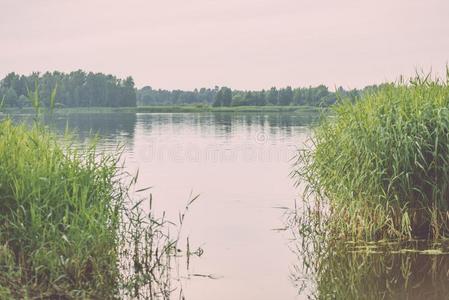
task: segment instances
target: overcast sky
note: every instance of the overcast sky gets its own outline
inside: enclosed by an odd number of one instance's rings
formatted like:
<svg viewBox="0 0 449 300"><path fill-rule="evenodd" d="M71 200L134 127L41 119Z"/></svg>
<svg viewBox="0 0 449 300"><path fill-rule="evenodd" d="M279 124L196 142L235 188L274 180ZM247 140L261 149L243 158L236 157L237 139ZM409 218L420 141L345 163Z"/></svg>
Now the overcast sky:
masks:
<svg viewBox="0 0 449 300"><path fill-rule="evenodd" d="M411 75L417 67L442 73L449 58L449 0L190 0L0 0L0 77L12 71L28 74L33 71L70 71L78 69L115 74L120 77L132 75L138 86L149 85L155 88L169 88L191 89L198 87L228 86L241 89L260 89L275 86L306 86L324 83L332 88L340 85L351 88L397 79L399 75Z"/></svg>

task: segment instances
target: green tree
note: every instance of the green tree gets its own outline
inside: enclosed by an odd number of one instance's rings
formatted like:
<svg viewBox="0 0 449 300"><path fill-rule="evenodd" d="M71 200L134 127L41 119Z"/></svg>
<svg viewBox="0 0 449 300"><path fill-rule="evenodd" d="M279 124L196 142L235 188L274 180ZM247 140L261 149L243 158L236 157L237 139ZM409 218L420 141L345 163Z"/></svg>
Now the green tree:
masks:
<svg viewBox="0 0 449 300"><path fill-rule="evenodd" d="M254 93L252 91L248 91L245 93L244 100L244 105L255 105L256 100L255 97Z"/></svg>
<svg viewBox="0 0 449 300"><path fill-rule="evenodd" d="M292 103L293 99L293 92L291 87L289 85L288 87L279 91L279 105L289 105Z"/></svg>
<svg viewBox="0 0 449 300"><path fill-rule="evenodd" d="M222 87L220 90L222 99L221 99L223 107L224 106L231 106L232 98L232 91L231 89L226 87Z"/></svg>
<svg viewBox="0 0 449 300"><path fill-rule="evenodd" d="M101 73L85 73L82 69L68 74L60 72L47 72L43 74L35 72L27 76L10 73L0 81L0 98L8 98L4 101L10 106L23 105L24 98L20 99L19 98L28 94L28 90L34 87L37 81L39 84L39 96L44 106L50 106L50 97L53 90L57 86L56 100L59 106L69 106L73 107L86 106L136 106L136 91L132 77L128 77L124 80L117 79L115 76Z"/></svg>
<svg viewBox="0 0 449 300"><path fill-rule="evenodd" d="M136 106L136 93L134 85L135 85L133 78L129 76L125 79L123 84L125 96L123 100L123 106L127 106L131 107Z"/></svg>
<svg viewBox="0 0 449 300"><path fill-rule="evenodd" d="M265 90L261 90L263 91L257 92L255 94L255 105L259 106L263 106L266 105L267 102L266 101Z"/></svg>
<svg viewBox="0 0 449 300"><path fill-rule="evenodd" d="M277 87L272 87L268 93L267 98L268 103L272 104L273 105L277 105L279 100L279 94L277 89L275 88Z"/></svg>
<svg viewBox="0 0 449 300"><path fill-rule="evenodd" d="M215 107L219 107L223 105L223 97L224 97L222 89L220 89L215 96L215 99L213 105Z"/></svg>
<svg viewBox="0 0 449 300"><path fill-rule="evenodd" d="M5 94L4 97L4 105L8 107L13 107L17 106L17 102L18 98L17 94L13 88L11 87L7 89Z"/></svg>

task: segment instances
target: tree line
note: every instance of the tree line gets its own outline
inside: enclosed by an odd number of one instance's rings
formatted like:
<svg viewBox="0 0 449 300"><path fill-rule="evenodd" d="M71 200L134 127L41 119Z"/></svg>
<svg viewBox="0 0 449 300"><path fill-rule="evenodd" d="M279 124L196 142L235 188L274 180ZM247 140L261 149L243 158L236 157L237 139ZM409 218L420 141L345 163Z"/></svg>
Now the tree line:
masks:
<svg viewBox="0 0 449 300"><path fill-rule="evenodd" d="M344 90L341 86L332 92L324 85L312 87L303 87L293 88L289 86L284 88L273 87L267 90L251 91L233 90L227 87L202 88L191 91L154 89L148 85L140 89L136 88L132 77L120 79L112 75L82 71L78 70L70 73L54 72L39 73L35 72L27 76L14 73L10 73L0 81L0 99L5 107L21 107L32 106L28 94L38 89L41 102L46 106L49 106L52 91L56 91L56 106L61 107L130 107L150 105L172 105L201 104L217 106L254 106L277 105L286 106L291 105L328 106L334 104L338 98L349 98L355 100L368 89L374 89L378 86L370 86L363 89Z"/></svg>
<svg viewBox="0 0 449 300"><path fill-rule="evenodd" d="M38 89L40 100L44 106L49 106L52 91L56 91L56 106L63 107L131 107L136 106L137 95L133 78L129 77L123 80L111 75L100 73L87 72L79 70L70 73L56 72L49 72L43 73L35 72L27 76L14 73L10 73L0 81L0 99L5 107L24 107L31 106L30 93Z"/></svg>
<svg viewBox="0 0 449 300"><path fill-rule="evenodd" d="M245 91L239 90L233 90L227 87L216 87L212 89L203 88L190 91L153 89L149 85L137 91L137 100L139 105L169 105L192 104L209 104L217 107L224 106L254 106L277 105L283 106L294 105L321 106L328 106L334 104L338 98L348 98L355 100L365 91L377 88L375 85L360 89L345 90L341 86L335 91L331 91L324 85L313 87L293 88L289 86L284 88L279 88L273 87L267 90L253 91L249 90Z"/></svg>

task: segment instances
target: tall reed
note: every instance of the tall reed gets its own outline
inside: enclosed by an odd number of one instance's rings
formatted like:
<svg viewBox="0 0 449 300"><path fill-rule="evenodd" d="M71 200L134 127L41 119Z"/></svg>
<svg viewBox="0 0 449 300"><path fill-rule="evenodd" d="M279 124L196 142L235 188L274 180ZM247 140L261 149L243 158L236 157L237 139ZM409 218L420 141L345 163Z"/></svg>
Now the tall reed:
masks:
<svg viewBox="0 0 449 300"><path fill-rule="evenodd" d="M449 79L444 81L426 76L417 76L409 81L383 85L380 89L368 92L355 103L344 100L332 107L330 115L324 118L314 130L311 146L299 153L296 173L299 182L306 182L308 199L309 211L320 217L320 226L325 226L327 231L335 236L352 239L376 240L386 238L390 239L433 238L447 237L449 232Z"/></svg>
<svg viewBox="0 0 449 300"><path fill-rule="evenodd" d="M1 256L0 266L12 272L1 272L0 281L4 289L14 297L79 296L85 296L85 292L108 296L112 292L111 287L117 279L117 233L120 217L118 209L121 205L123 192L120 185L116 184L116 167L117 157L113 155L97 155L94 144L82 151L69 144L61 147L54 137L37 123L30 129L23 125L15 126L9 119L0 123L0 234Z"/></svg>
<svg viewBox="0 0 449 300"><path fill-rule="evenodd" d="M158 218L150 211L144 212L140 206L141 201L152 201L146 197L138 203L128 194L137 178L125 185L125 178L130 178L119 162L121 150L105 153L98 151L94 141L83 147L74 146L70 137L60 140L38 120L31 125L16 125L8 118L0 122L0 299L71 299L75 298L114 299L132 298L149 299L168 299L173 291L170 281L171 258L178 253L177 240L169 235L168 222L163 218Z"/></svg>

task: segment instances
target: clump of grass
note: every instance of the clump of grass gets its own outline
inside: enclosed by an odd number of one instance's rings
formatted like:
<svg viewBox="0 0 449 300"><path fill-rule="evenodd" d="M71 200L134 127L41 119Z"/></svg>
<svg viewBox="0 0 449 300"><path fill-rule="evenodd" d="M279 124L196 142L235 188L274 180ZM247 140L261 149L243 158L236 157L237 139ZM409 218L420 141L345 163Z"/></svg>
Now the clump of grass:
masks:
<svg viewBox="0 0 449 300"><path fill-rule="evenodd" d="M438 239L449 236L449 79L444 81L426 76L418 76L409 81L383 85L380 89L368 92L354 103L344 100L332 107L330 116L324 118L315 129L312 140L312 146L299 153L296 174L301 182L306 181L308 200L314 200L308 211L321 218L318 223L326 228L327 232L341 238L373 240L384 239L407 239L417 237Z"/></svg>
<svg viewBox="0 0 449 300"><path fill-rule="evenodd" d="M132 200L129 193L138 177L133 178L130 183L125 185L125 178L130 178L119 163L121 151L104 153L97 151L95 141L81 148L73 145L68 137L63 141L57 138L39 122L29 125L16 125L9 118L0 122L0 299L33 299L37 298L56 299L88 298L103 299L139 298L148 299L168 299L174 288L170 285L171 275L171 259L178 253L177 240L169 235L169 223L163 218L158 218L150 211L143 212L140 203L152 199L144 198L138 202Z"/></svg>
<svg viewBox="0 0 449 300"><path fill-rule="evenodd" d="M110 287L115 285L118 273L116 260L119 239L117 235L120 218L119 208L123 201L123 189L117 182L117 157L113 155L98 155L93 145L84 150L76 149L69 144L64 147L60 146L54 137L38 124L29 129L22 125L16 126L9 120L0 122L0 247L1 267L0 285L15 298L30 297L87 297L91 293L99 295L112 296L114 292Z"/></svg>

